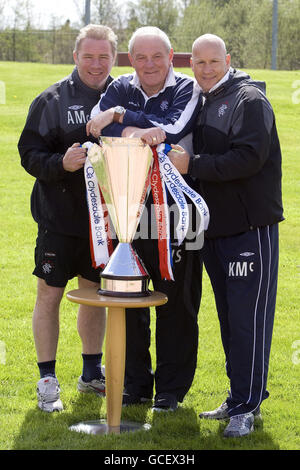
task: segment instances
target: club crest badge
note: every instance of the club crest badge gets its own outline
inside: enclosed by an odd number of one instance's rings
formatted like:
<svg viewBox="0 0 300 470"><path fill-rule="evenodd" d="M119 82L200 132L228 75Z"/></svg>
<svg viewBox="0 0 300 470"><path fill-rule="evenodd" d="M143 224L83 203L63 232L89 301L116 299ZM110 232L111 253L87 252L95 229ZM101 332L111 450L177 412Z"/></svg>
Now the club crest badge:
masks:
<svg viewBox="0 0 300 470"><path fill-rule="evenodd" d="M225 103L224 103L219 107L218 112L218 116L219 118L223 116L224 116L225 113L228 108L227 104Z"/></svg>
<svg viewBox="0 0 300 470"><path fill-rule="evenodd" d="M53 266L48 262L44 262L42 266L42 271L43 269L44 274L50 274L53 268Z"/></svg>
<svg viewBox="0 0 300 470"><path fill-rule="evenodd" d="M166 111L168 109L169 105L168 101L167 100L163 100L160 105L160 107L162 111Z"/></svg>
<svg viewBox="0 0 300 470"><path fill-rule="evenodd" d="M45 275L46 274L50 274L54 268L55 266L55 262L56 254L52 252L45 252L45 257L42 264L42 269Z"/></svg>

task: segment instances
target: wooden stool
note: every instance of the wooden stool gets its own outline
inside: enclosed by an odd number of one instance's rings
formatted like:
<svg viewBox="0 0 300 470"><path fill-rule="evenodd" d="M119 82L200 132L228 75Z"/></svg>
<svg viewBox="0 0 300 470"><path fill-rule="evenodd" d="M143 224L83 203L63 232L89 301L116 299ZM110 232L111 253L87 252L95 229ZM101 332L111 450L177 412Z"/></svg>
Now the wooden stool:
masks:
<svg viewBox="0 0 300 470"><path fill-rule="evenodd" d="M99 307L108 307L107 323L106 330L105 365L106 396L107 410L107 421L102 420L79 423L70 427L71 430L93 434L99 434L118 433L128 431L133 431L139 429L149 429L151 425L145 425L137 423L121 422L122 400L124 384L126 346L126 329L125 308L138 308L164 305L168 300L165 294L158 292L150 292L150 295L145 297L115 297L99 295L94 288L83 288L68 292L66 296L69 301L81 304Z"/></svg>

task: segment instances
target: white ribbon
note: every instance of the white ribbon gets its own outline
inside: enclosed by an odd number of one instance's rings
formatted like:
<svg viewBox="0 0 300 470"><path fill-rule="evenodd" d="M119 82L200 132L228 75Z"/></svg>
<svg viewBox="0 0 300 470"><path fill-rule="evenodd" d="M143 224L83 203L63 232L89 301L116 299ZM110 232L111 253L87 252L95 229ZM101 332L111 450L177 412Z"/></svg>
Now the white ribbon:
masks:
<svg viewBox="0 0 300 470"><path fill-rule="evenodd" d="M202 231L207 229L209 222L209 210L203 198L187 184L181 175L171 162L165 152L170 150L163 143L157 146L157 152L159 160L160 172L179 210L180 216L177 230L178 244L180 245L183 241L187 233L189 222L189 213L187 203L184 194L186 194L196 207L200 217L200 222L196 236L198 236Z"/></svg>
<svg viewBox="0 0 300 470"><path fill-rule="evenodd" d="M87 201L89 213L90 227L91 247L93 263L94 267L104 267L107 263L109 259L108 241L106 228L105 225L105 220L98 181L94 169L87 156L84 168L84 172L87 194ZM94 144L87 142L82 146L88 149Z"/></svg>

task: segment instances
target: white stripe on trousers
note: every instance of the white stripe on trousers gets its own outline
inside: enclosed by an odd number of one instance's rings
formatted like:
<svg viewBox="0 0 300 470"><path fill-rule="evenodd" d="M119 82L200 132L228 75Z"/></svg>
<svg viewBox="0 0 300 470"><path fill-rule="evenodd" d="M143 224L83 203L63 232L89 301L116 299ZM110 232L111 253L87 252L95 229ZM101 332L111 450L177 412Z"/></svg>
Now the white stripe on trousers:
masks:
<svg viewBox="0 0 300 470"><path fill-rule="evenodd" d="M263 276L263 263L261 245L260 229L257 227L257 234L259 250L260 261L261 269L260 278L257 297L256 299L254 317L253 347L252 360L251 380L250 383L249 396L246 404L250 402L252 394L253 380L254 368L256 345L256 329L257 309L260 295ZM267 289L265 299L264 317L263 326L263 342L262 365L262 382L260 396L260 402L262 401L262 396L264 384L264 361L265 339L265 335L266 313L269 295L270 278L271 258L271 246L270 237L269 226L267 226L267 232L269 251L268 277L267 284ZM228 411L232 411L239 407L245 403L241 403ZM253 412L259 407L260 403L259 403L254 409L248 412Z"/></svg>

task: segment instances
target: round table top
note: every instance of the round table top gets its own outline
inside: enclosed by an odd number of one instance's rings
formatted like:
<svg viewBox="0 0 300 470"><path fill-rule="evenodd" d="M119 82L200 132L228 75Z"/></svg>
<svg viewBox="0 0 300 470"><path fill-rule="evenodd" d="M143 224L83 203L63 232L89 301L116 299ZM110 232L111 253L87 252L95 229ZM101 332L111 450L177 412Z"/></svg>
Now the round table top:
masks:
<svg viewBox="0 0 300 470"><path fill-rule="evenodd" d="M72 290L66 294L67 299L75 303L93 306L119 307L130 308L157 306L165 304L168 300L167 296L161 292L155 291L150 291L150 296L140 297L114 297L105 295L101 295L97 293L97 289L93 288L82 288L80 289Z"/></svg>

